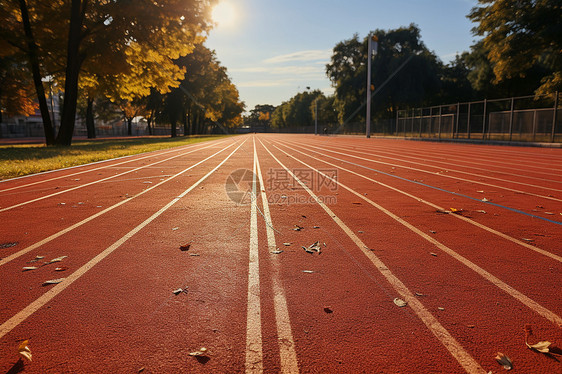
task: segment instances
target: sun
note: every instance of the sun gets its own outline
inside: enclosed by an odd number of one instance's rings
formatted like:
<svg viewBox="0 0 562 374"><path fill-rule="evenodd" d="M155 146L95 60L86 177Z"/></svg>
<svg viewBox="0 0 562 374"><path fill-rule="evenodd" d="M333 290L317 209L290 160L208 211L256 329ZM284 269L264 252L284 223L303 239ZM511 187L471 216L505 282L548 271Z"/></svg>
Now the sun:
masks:
<svg viewBox="0 0 562 374"><path fill-rule="evenodd" d="M236 12L234 7L230 3L225 1L221 1L213 8L212 13L212 18L214 22L216 22L219 27L229 27L234 25L236 20Z"/></svg>

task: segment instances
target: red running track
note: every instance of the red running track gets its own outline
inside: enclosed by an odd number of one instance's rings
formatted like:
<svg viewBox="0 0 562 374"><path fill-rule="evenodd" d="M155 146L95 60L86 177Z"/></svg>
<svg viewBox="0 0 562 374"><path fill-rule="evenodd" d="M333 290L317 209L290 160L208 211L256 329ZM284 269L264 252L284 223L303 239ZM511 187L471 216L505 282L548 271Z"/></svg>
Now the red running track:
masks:
<svg viewBox="0 0 562 374"><path fill-rule="evenodd" d="M284 135L245 135L0 182L0 372L61 373L236 373L499 373L505 370L494 360L499 351L512 359L514 373L562 373L560 356L538 352L526 347L525 326L533 328L527 342L550 341L553 354L562 346L562 150L434 143L396 140ZM20 361L17 347L26 339L34 361ZM44 285L45 281L58 279L61 283Z"/></svg>

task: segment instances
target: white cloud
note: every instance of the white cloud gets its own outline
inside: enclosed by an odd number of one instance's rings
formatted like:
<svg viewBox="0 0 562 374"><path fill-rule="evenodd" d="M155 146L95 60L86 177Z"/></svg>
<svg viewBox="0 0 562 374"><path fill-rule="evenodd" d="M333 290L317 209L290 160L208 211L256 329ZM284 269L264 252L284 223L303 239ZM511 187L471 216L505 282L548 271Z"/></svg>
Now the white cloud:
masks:
<svg viewBox="0 0 562 374"><path fill-rule="evenodd" d="M294 61L306 61L329 60L332 53L332 49L327 49L325 50L308 50L290 53L290 54L281 55L277 56L264 60L264 62L269 64L282 63Z"/></svg>
<svg viewBox="0 0 562 374"><path fill-rule="evenodd" d="M293 65L291 66L283 66L277 67L269 66L267 67L259 66L242 68L230 69L230 72L243 73L264 73L276 75L313 75L324 74L325 71L323 66L297 66Z"/></svg>

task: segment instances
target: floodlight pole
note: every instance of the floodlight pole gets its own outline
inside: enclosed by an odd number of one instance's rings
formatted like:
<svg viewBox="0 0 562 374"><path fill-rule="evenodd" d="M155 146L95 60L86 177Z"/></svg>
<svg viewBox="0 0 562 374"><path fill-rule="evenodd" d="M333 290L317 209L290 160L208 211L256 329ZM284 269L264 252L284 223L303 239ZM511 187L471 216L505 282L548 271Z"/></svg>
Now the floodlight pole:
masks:
<svg viewBox="0 0 562 374"><path fill-rule="evenodd" d="M318 106L317 104L318 96L315 101L315 135L318 135Z"/></svg>
<svg viewBox="0 0 562 374"><path fill-rule="evenodd" d="M372 57L377 54L378 46L378 38L375 34L370 34L368 40L367 77L367 91L366 114L366 137L370 139L371 133L371 85L371 67Z"/></svg>

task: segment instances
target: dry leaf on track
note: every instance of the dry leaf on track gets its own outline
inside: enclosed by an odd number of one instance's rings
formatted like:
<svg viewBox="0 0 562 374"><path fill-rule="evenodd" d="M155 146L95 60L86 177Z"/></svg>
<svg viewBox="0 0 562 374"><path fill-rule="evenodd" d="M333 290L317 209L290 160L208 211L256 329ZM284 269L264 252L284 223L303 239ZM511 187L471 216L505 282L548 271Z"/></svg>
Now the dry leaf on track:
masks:
<svg viewBox="0 0 562 374"><path fill-rule="evenodd" d="M32 361L32 355L30 350L28 346L29 342L29 340L25 340L21 342L18 347L18 353L24 358L30 361Z"/></svg>
<svg viewBox="0 0 562 374"><path fill-rule="evenodd" d="M302 246L302 248L308 253L312 253L310 254L316 253L321 254L321 248L319 244L319 241L316 242L307 247Z"/></svg>
<svg viewBox="0 0 562 374"><path fill-rule="evenodd" d="M22 271L29 271L38 269L38 267L34 266L26 266L28 267L24 267L23 266Z"/></svg>
<svg viewBox="0 0 562 374"><path fill-rule="evenodd" d="M188 251L190 248L190 244L188 243L184 245L180 245L179 249L182 251Z"/></svg>
<svg viewBox="0 0 562 374"><path fill-rule="evenodd" d="M513 367L513 365L511 361L507 356L500 352L498 352L496 357L495 358L498 363L498 364L502 365L505 370L511 370Z"/></svg>
<svg viewBox="0 0 562 374"><path fill-rule="evenodd" d="M47 265L54 263L59 262L60 262L64 259L68 257L69 256L62 256L55 258L50 261L44 264Z"/></svg>
<svg viewBox="0 0 562 374"><path fill-rule="evenodd" d="M283 251L278 249L273 251L272 251L269 253L275 254L279 254L283 253Z"/></svg>
<svg viewBox="0 0 562 374"><path fill-rule="evenodd" d="M397 305L399 307L403 307L407 306L408 303L405 301L399 298L395 298L393 301L395 305Z"/></svg>
<svg viewBox="0 0 562 374"><path fill-rule="evenodd" d="M189 353L190 356L201 356L206 355L207 351L207 348L203 347L196 351Z"/></svg>
<svg viewBox="0 0 562 374"><path fill-rule="evenodd" d="M46 281L42 284L43 286L55 284L61 283L66 278L61 278L57 279L49 280Z"/></svg>
<svg viewBox="0 0 562 374"><path fill-rule="evenodd" d="M298 225L295 225L294 229L292 230L296 231L300 231L304 228Z"/></svg>

